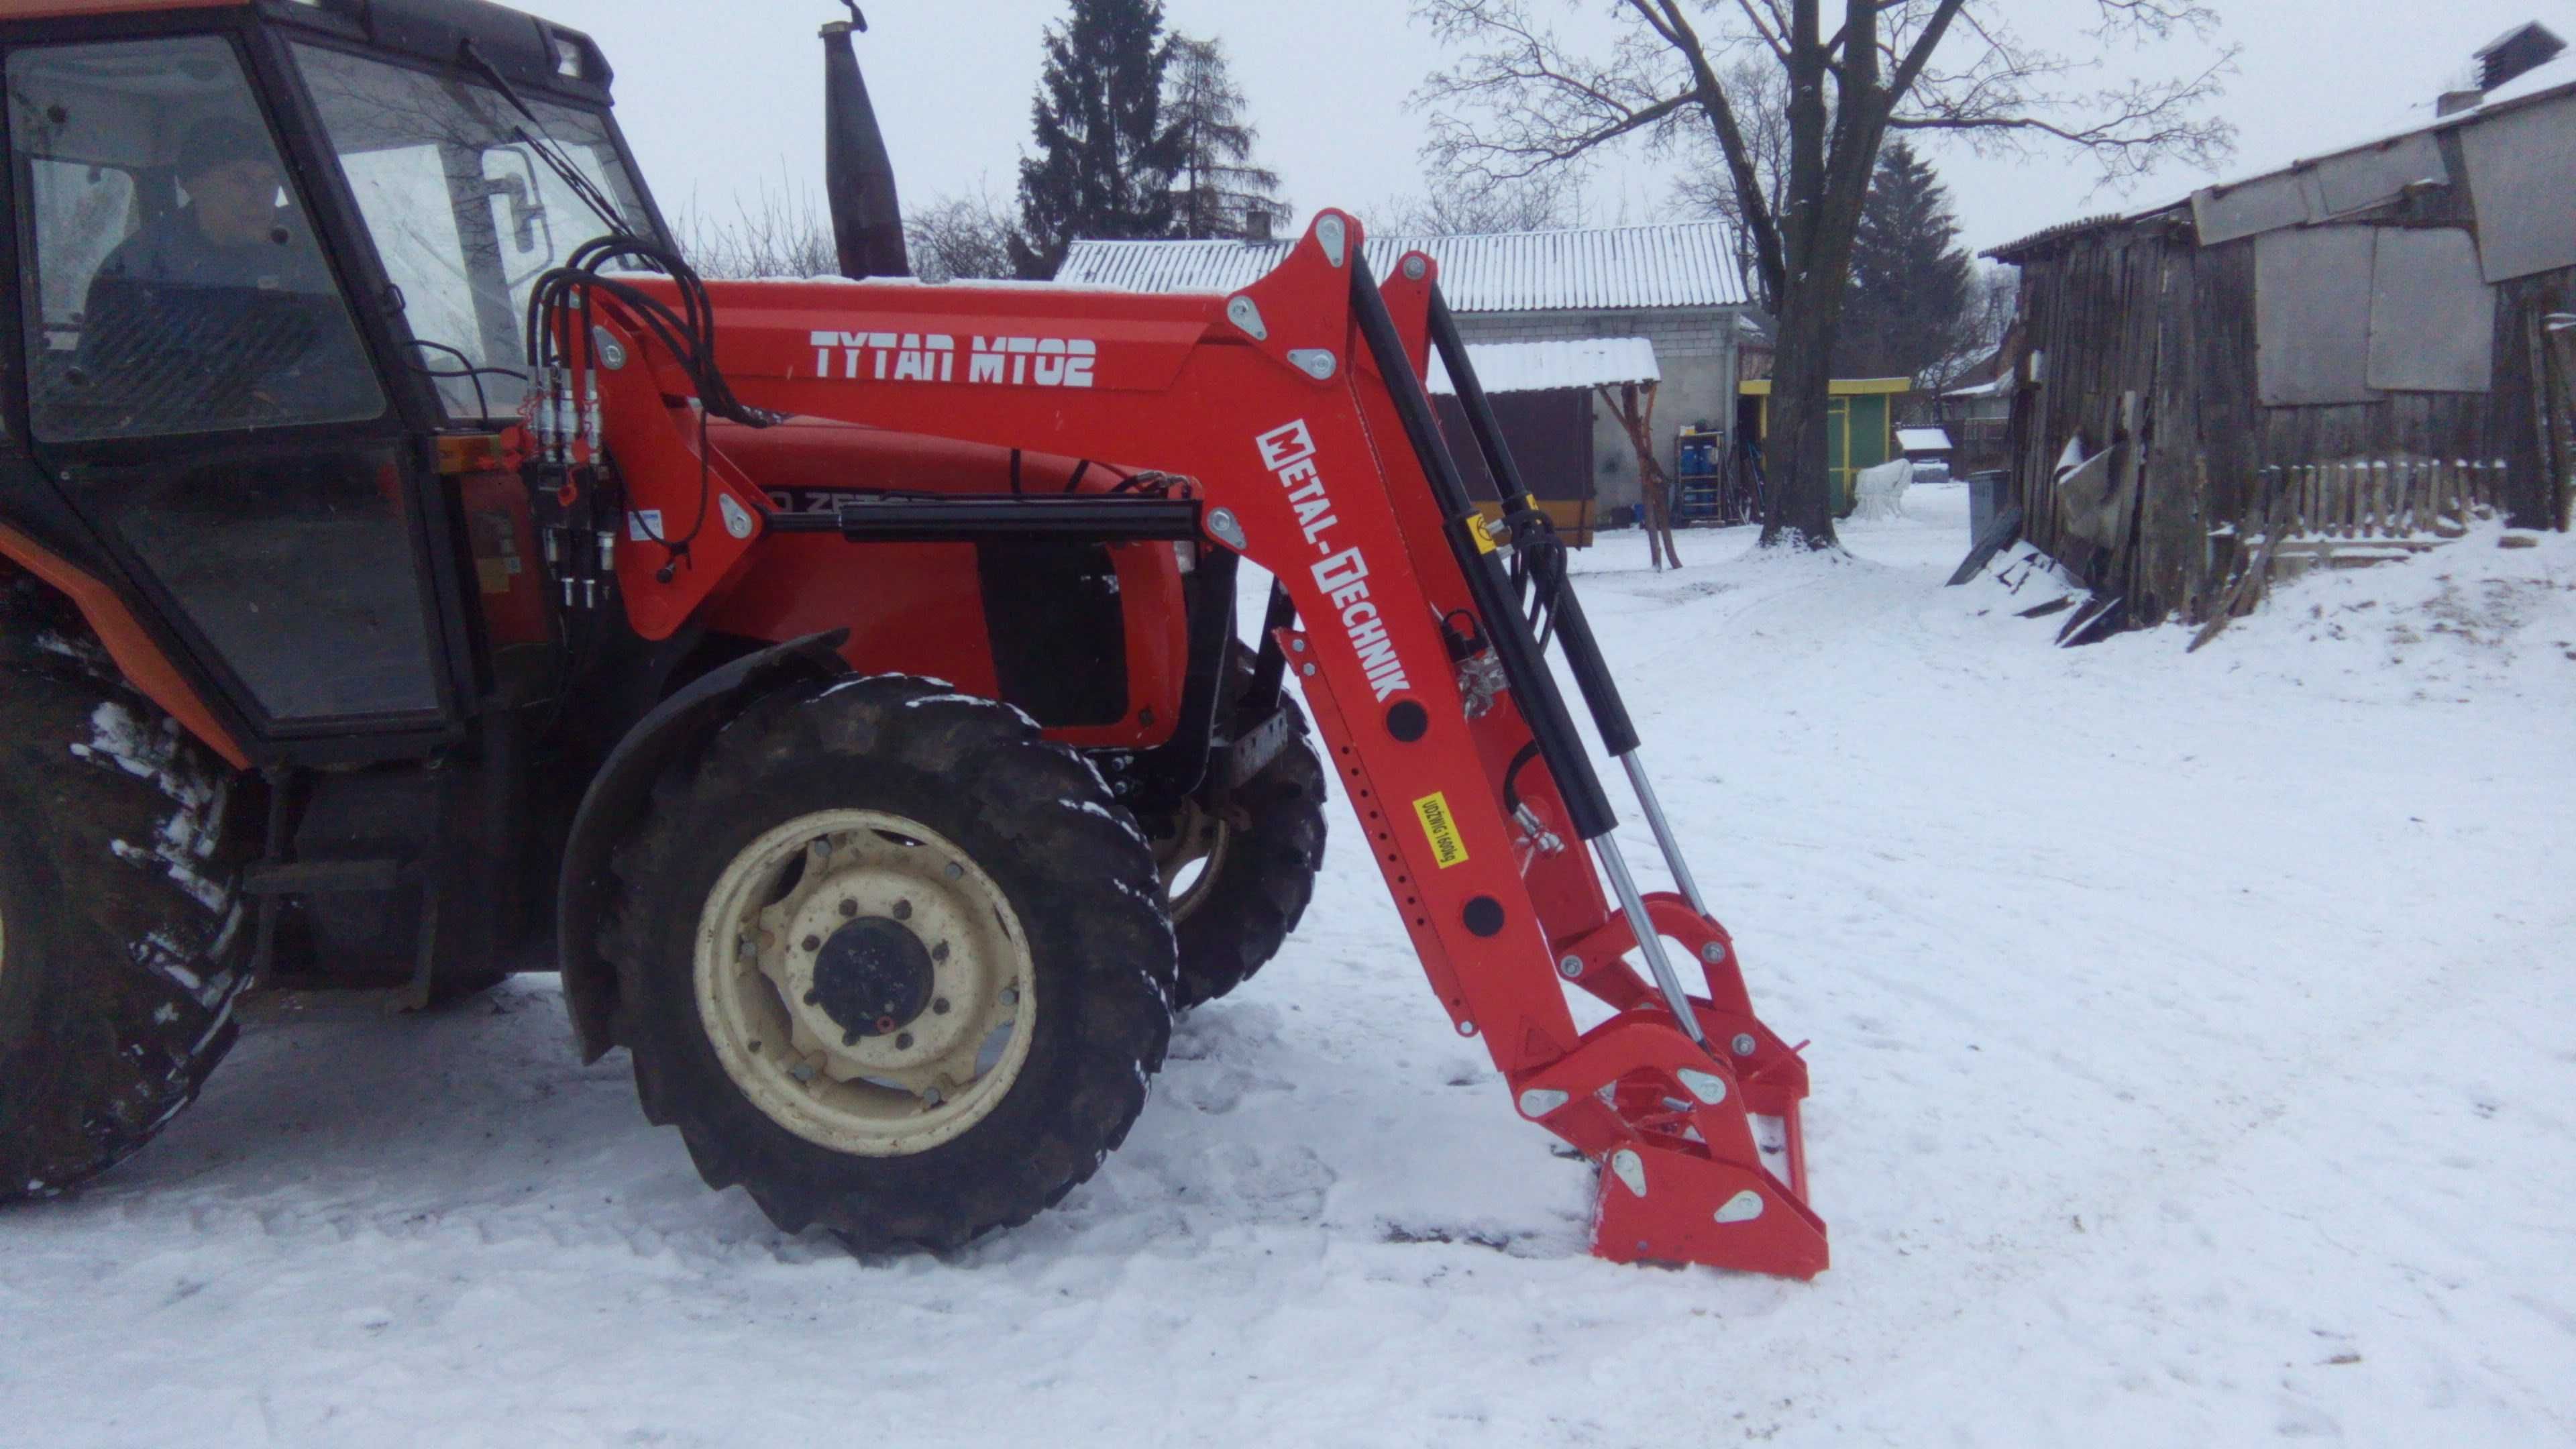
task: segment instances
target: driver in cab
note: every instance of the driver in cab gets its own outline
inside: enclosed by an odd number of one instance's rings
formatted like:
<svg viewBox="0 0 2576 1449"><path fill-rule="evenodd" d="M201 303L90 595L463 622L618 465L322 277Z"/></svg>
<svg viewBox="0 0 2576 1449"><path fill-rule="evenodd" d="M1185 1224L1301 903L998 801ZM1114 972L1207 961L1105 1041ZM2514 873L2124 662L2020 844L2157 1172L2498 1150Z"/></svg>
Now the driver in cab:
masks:
<svg viewBox="0 0 2576 1449"><path fill-rule="evenodd" d="M82 354L93 383L131 411L134 432L165 432L363 418L381 411L381 396L316 245L278 204L283 179L274 149L263 129L241 120L218 118L198 123L182 142L174 171L188 202L149 222L110 253L88 288Z"/></svg>

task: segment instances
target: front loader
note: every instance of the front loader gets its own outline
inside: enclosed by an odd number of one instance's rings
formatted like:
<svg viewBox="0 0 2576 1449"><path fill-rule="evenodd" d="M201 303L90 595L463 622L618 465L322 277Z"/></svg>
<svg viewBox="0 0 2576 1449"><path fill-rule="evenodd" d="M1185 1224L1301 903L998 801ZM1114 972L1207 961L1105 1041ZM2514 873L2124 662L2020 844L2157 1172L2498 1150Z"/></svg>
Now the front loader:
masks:
<svg viewBox="0 0 2576 1449"><path fill-rule="evenodd" d="M477 0L1 0L20 307L0 511L9 588L0 641L0 1192L42 1196L107 1167L184 1105L224 1047L242 983L377 984L418 1005L517 967L559 970L584 1052L629 1049L647 1116L678 1128L711 1185L742 1185L783 1228L828 1227L863 1249L957 1245L1051 1206L1123 1139L1162 1060L1172 1014L1239 985L1296 925L1320 860L1325 770L1337 778L1443 1010L1492 1055L1516 1109L1600 1163L1596 1253L1810 1276L1827 1265L1825 1228L1806 1201L1803 1060L1753 1014L1732 941L1699 896L1550 527L1509 457L1425 254L1373 257L1357 219L1324 211L1271 274L1236 294L1158 296L901 279L900 219L846 24L827 28L835 218L847 280L708 283L674 250L609 118L607 64L586 37ZM1678 892L1640 890L1550 648L1634 791ZM1507 507L1490 528L1472 504L1422 383L1436 349ZM225 252L222 198L275 176L274 225ZM1238 643L1236 576L1246 561L1274 580L1263 619ZM1608 1011L1586 1030L1569 1003L1579 990Z"/></svg>

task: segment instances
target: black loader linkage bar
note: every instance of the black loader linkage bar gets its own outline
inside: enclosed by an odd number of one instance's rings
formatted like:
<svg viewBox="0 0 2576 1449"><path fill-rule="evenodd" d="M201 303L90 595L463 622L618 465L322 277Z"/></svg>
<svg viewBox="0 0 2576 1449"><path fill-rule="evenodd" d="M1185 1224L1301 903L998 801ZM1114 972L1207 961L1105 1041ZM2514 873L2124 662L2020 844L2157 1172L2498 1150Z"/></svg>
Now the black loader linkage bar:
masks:
<svg viewBox="0 0 2576 1449"><path fill-rule="evenodd" d="M1483 525L1365 257L1354 255L1352 269L1354 314L1446 520L1444 531L1543 763L1555 780L1576 833L1594 848L1654 979L1680 1027L1705 1050L1709 1044L1615 839L1616 817L1499 552L1482 550L1471 532ZM1554 585L1555 631L1604 741L1625 766L1677 883L1702 916L1705 906L1639 760L1634 726L1569 581ZM1552 530L1523 483L1444 299L1435 284L1430 303L1431 340L1443 359L1480 450L1499 485L1512 494L1513 547L1529 548Z"/></svg>
<svg viewBox="0 0 2576 1449"><path fill-rule="evenodd" d="M1522 612L1499 554L1480 549L1470 530L1483 526L1459 469L1442 436L1425 387L1415 375L1395 323L1364 257L1353 257L1354 314L1446 521L1443 531L1524 718L1563 797L1575 832L1586 841L1607 838L1617 821L1537 639ZM1453 381L1460 377L1465 354L1450 362ZM1498 435L1490 448L1501 449Z"/></svg>
<svg viewBox="0 0 2576 1449"><path fill-rule="evenodd" d="M1195 542L1202 538L1201 505L1195 501L1121 497L1053 496L891 496L846 502L831 511L770 513L766 530L783 534L837 534L853 542L888 543L1056 542L1066 543Z"/></svg>

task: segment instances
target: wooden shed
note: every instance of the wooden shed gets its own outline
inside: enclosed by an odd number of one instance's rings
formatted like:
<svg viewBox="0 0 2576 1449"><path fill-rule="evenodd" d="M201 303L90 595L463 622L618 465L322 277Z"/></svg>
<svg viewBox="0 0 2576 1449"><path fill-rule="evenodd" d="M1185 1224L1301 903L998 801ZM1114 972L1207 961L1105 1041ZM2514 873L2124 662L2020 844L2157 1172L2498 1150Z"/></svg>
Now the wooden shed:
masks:
<svg viewBox="0 0 2576 1449"><path fill-rule="evenodd" d="M2457 531L2468 507L2494 507L2525 527L2563 527L2570 454L2563 395L2574 332L2551 327L2576 301L2576 85L2564 61L2519 78L2486 70L2494 90L2444 98L2455 110L2426 126L2197 194L2173 206L2061 226L1988 253L2022 269L2008 445L2011 486L2027 536L2124 608L2128 626L2206 615L2252 552L2249 541L2272 531L2389 538ZM2506 37L2530 55L2533 26Z"/></svg>
<svg viewBox="0 0 2576 1449"><path fill-rule="evenodd" d="M1830 382L1827 427L1828 470L1832 478L1834 510L1838 517L1850 515L1856 502L1854 474L1900 457L1895 438L1896 403L1915 390L1910 378L1885 379L1837 379ZM1767 441L1772 380L1765 378L1740 383L1739 435L1758 446Z"/></svg>
<svg viewBox="0 0 2576 1449"><path fill-rule="evenodd" d="M1625 386L1642 388L1650 396L1661 379L1653 343L1638 337L1470 344L1467 352L1477 378L1489 397L1504 440L1522 477L1569 547L1589 547L1597 523L1593 441L1595 390ZM1490 518L1501 516L1500 492L1484 462L1442 361L1434 354L1427 382L1446 438L1474 497Z"/></svg>

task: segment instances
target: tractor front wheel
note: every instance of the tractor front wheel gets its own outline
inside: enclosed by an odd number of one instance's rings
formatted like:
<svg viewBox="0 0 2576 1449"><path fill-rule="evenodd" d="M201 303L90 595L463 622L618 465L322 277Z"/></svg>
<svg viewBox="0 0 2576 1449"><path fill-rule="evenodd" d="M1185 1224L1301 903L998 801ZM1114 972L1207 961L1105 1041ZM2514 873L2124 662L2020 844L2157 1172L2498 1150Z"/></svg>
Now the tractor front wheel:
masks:
<svg viewBox="0 0 2576 1449"><path fill-rule="evenodd" d="M1292 736L1271 760L1226 798L1188 801L1153 842L1179 944L1178 1006L1192 1008L1234 991L1271 960L1293 932L1311 899L1326 845L1325 775L1297 703L1283 698L1279 706L1291 718ZM1251 655L1238 646L1235 673L1239 688L1250 684Z"/></svg>
<svg viewBox="0 0 2576 1449"><path fill-rule="evenodd" d="M623 898L607 942L620 971L620 1022L648 1118L678 1128L709 1185L741 1185L783 1230L828 1227L861 1251L957 1247L989 1230L1026 1221L1090 1175L1133 1123L1168 1043L1176 952L1150 850L1093 771L1009 709L916 680L882 677L795 688L755 703L657 786L648 825L614 856Z"/></svg>

